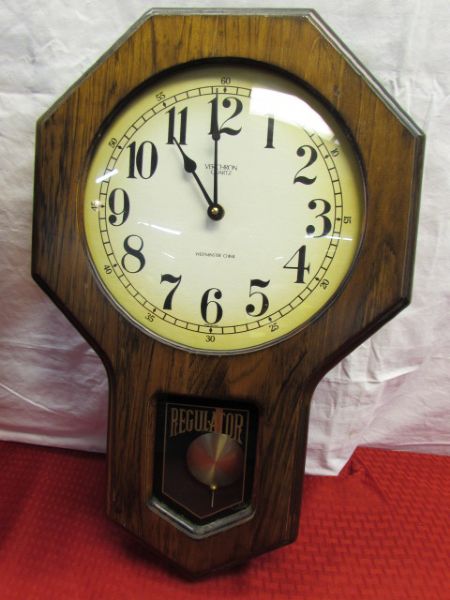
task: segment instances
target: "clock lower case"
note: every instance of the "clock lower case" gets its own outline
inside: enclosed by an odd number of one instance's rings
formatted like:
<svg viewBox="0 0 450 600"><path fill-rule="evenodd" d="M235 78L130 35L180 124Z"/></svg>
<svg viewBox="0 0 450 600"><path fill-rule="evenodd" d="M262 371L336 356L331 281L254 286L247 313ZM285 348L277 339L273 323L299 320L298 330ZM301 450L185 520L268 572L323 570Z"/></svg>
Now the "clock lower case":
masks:
<svg viewBox="0 0 450 600"><path fill-rule="evenodd" d="M206 399L188 396L164 395L157 397L157 429L155 441L155 463L153 493L148 505L192 537L202 538L251 518L253 511L251 502L256 451L258 416L256 408L247 402Z"/></svg>

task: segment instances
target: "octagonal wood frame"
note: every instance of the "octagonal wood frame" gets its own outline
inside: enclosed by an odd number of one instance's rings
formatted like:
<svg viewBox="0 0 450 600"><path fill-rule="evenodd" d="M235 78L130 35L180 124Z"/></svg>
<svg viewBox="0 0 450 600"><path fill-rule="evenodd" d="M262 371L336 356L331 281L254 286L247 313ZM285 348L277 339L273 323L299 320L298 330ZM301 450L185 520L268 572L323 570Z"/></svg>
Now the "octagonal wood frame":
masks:
<svg viewBox="0 0 450 600"><path fill-rule="evenodd" d="M32 269L34 278L97 350L107 369L110 386L107 514L190 576L199 576L293 541L297 536L310 400L315 386L325 372L409 303L411 291L424 142L423 134L313 11L264 11L260 14L240 11L179 12L166 10L149 12L66 93L37 123ZM126 320L102 293L87 257L80 214L88 158L105 120L130 93L153 76L184 62L229 57L253 60L271 65L302 81L336 112L355 140L364 169L367 200L366 229L360 255L342 292L324 314L293 336L272 347L237 356L210 356L191 354L153 340ZM209 537L195 539L180 531L171 521L149 507L153 483L153 448L155 432L155 397L159 392L222 399L247 399L258 406L260 417L251 518Z"/></svg>

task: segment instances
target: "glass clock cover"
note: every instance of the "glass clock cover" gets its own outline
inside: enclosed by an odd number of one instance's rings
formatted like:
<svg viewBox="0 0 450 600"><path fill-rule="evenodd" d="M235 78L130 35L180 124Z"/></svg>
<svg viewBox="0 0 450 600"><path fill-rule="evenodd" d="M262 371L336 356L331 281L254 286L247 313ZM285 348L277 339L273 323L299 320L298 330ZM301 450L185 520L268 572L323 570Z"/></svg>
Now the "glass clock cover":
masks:
<svg viewBox="0 0 450 600"><path fill-rule="evenodd" d="M191 351L223 354L250 351L277 342L320 315L338 293L355 260L361 240L365 210L364 189L359 160L344 128L324 106L296 81L260 66L213 63L200 66L188 66L152 81L117 110L103 130L89 163L84 196L84 228L90 260L106 294L133 323L159 340Z"/></svg>

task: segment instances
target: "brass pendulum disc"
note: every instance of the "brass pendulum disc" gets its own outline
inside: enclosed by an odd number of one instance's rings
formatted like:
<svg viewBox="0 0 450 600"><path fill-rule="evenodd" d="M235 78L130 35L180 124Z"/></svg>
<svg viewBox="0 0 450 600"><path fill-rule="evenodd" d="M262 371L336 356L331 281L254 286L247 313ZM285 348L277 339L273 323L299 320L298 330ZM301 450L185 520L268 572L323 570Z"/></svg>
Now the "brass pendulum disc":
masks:
<svg viewBox="0 0 450 600"><path fill-rule="evenodd" d="M227 486L237 481L242 474L244 461L243 452L241 446L227 434L210 432L202 435L196 438L188 447L186 459L188 468L191 474L200 482L208 486L211 490L215 490L220 487Z"/></svg>

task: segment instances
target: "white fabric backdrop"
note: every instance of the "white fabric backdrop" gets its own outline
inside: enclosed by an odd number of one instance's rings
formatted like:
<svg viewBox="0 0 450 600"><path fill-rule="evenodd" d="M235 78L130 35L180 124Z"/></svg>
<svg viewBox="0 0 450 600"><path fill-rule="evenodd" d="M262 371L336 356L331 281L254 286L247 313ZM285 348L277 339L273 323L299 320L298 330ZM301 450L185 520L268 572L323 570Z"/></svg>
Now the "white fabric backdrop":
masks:
<svg viewBox="0 0 450 600"><path fill-rule="evenodd" d="M448 0L345 0L315 0L304 4L315 9L427 134L426 156L413 304L334 369L320 382L313 399L306 470L311 473L329 474L338 472L358 444L425 452L450 453L450 413L448 404L450 339L448 323L450 292L448 271L450 250L450 183L447 163L450 152L450 83L449 68L450 44L450 11ZM0 157L2 192L0 196L0 245L1 277L0 300L0 439L99 451L104 451L106 436L107 384L105 372L97 356L30 278L30 266L34 144L35 120L151 6L193 6L187 2L128 0L3 0L0 10ZM194 6L304 7L300 2L197 2Z"/></svg>

